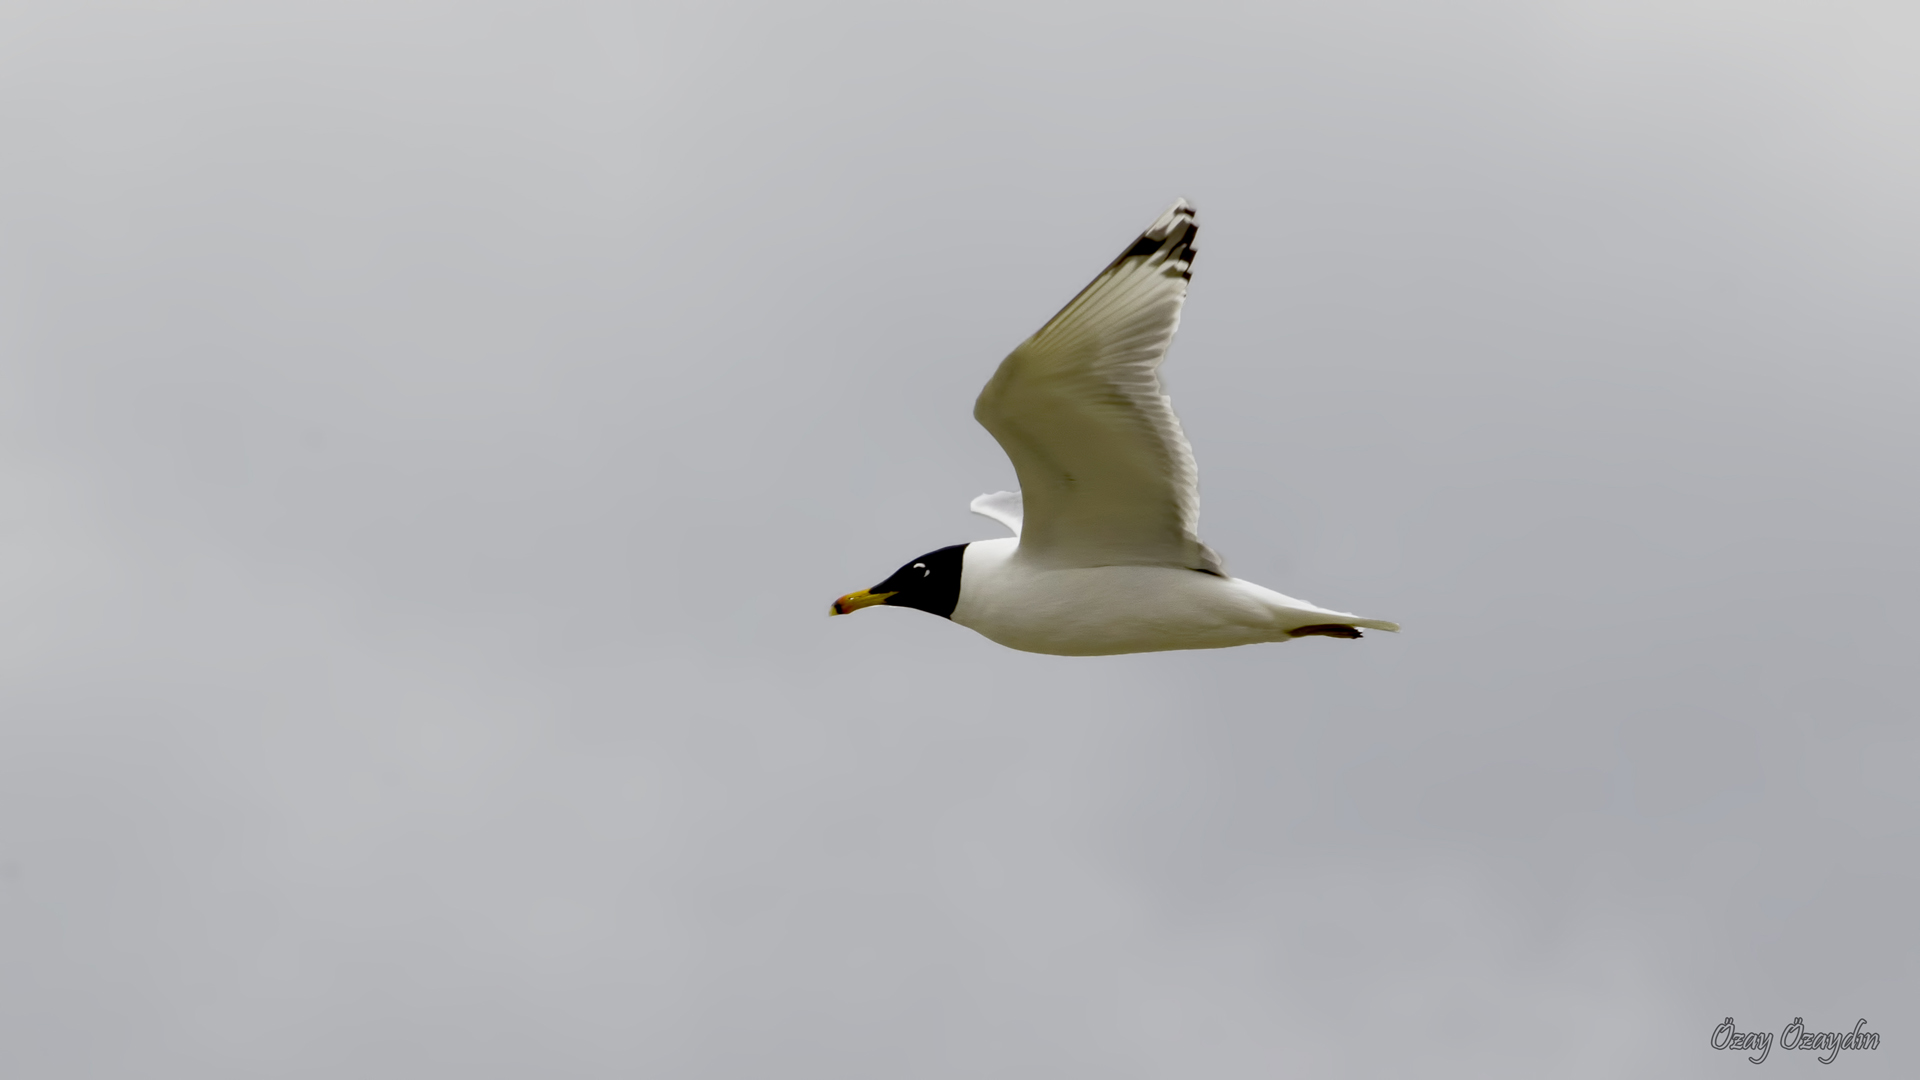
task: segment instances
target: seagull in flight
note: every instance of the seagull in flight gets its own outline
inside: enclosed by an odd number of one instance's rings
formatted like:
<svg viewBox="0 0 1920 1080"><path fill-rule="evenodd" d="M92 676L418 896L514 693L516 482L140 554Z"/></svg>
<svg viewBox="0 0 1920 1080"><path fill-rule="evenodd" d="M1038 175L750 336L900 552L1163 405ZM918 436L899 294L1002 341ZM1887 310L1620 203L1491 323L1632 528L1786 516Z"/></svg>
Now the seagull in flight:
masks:
<svg viewBox="0 0 1920 1080"><path fill-rule="evenodd" d="M879 605L918 609L953 621L1009 648L1045 654L1082 656L1228 647L1313 636L1358 639L1363 628L1397 632L1398 624L1327 609L1227 575L1220 557L1199 539L1197 469L1191 448L1156 375L1178 326L1195 256L1196 213L1178 200L1051 320L1004 359L975 402L974 414L1012 460L1022 490L978 496L970 509L1011 529L1012 537L948 546L915 558L876 586L838 598L831 609L836 616Z"/></svg>

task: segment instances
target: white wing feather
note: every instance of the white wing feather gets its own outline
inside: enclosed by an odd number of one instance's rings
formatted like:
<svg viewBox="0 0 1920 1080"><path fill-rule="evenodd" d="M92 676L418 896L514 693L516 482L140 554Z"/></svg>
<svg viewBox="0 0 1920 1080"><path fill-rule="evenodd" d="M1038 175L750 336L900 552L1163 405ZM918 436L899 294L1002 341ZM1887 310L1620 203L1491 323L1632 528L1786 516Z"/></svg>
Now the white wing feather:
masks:
<svg viewBox="0 0 1920 1080"><path fill-rule="evenodd" d="M1001 491L976 497L969 505L972 512L991 519L1006 527L1017 537L1021 534L1024 513L1021 493Z"/></svg>
<svg viewBox="0 0 1920 1080"><path fill-rule="evenodd" d="M1223 573L1221 560L1197 538L1197 470L1190 446L1156 376L1178 324L1191 272L1197 226L1193 209L1184 200L1178 201L1064 309L1004 360L977 400L974 417L995 437L1016 468L1026 509L1020 556L1050 566L1163 565Z"/></svg>

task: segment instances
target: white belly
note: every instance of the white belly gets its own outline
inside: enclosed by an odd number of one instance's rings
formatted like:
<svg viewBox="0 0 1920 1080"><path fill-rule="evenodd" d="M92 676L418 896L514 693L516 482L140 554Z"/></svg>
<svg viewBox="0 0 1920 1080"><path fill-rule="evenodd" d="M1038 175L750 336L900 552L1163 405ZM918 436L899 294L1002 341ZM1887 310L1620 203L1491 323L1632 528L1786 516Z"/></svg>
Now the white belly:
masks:
<svg viewBox="0 0 1920 1080"><path fill-rule="evenodd" d="M1293 629L1316 624L1339 623L1366 625L1375 622L1320 608L1244 581L1177 568L1143 566L1043 569L1031 566L1017 556L1017 537L971 543L966 550L959 601L951 619L1003 645L1025 651L1062 655L1103 655L1138 652L1217 648L1286 640Z"/></svg>

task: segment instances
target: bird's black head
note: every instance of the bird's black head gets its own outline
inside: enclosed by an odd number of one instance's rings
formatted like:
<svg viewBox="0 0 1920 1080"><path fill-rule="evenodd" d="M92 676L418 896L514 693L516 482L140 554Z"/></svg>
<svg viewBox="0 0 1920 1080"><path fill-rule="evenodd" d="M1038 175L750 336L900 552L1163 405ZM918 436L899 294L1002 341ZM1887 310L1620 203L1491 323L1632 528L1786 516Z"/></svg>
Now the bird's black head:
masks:
<svg viewBox="0 0 1920 1080"><path fill-rule="evenodd" d="M926 554L902 567L884 581L872 588L844 596L835 602L831 613L837 615L880 604L914 608L950 619L959 599L965 544L948 547Z"/></svg>

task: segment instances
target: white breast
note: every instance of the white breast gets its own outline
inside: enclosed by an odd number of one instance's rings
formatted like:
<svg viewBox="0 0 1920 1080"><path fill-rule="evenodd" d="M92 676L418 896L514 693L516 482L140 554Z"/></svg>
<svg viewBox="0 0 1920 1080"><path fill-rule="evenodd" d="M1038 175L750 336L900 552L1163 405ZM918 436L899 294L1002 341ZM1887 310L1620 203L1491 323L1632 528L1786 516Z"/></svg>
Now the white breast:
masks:
<svg viewBox="0 0 1920 1080"><path fill-rule="evenodd" d="M1351 618L1246 582L1179 568L1132 566L1042 569L1019 558L1017 538L973 542L966 548L959 601L951 619L1003 645L1025 651L1062 655L1095 655L1225 647L1287 639L1292 629Z"/></svg>

